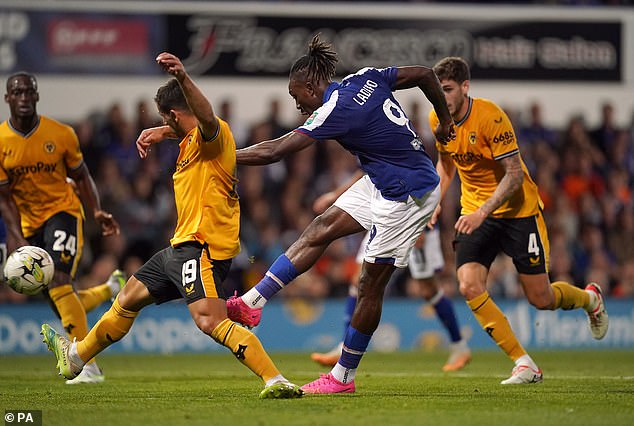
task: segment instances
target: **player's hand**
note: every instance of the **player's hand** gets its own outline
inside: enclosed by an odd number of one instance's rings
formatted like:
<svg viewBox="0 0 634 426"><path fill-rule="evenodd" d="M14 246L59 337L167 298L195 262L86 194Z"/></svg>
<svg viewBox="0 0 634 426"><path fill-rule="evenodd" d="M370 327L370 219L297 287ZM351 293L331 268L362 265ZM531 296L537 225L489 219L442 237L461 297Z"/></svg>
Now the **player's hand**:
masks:
<svg viewBox="0 0 634 426"><path fill-rule="evenodd" d="M483 222L486 218L478 209L475 212L464 216L460 216L455 225L455 228L457 232L469 235L479 227Z"/></svg>
<svg viewBox="0 0 634 426"><path fill-rule="evenodd" d="M185 69L180 59L171 53L163 52L156 57L156 62L169 74L175 76L180 82L185 77L186 73Z"/></svg>
<svg viewBox="0 0 634 426"><path fill-rule="evenodd" d="M22 236L14 236L8 232L6 240L7 251L7 255L11 253L17 249L23 246L32 245Z"/></svg>
<svg viewBox="0 0 634 426"><path fill-rule="evenodd" d="M331 206L337 198L337 194L332 191L330 191L323 194L316 199L313 204L313 211L317 214L321 214Z"/></svg>
<svg viewBox="0 0 634 426"><path fill-rule="evenodd" d="M427 224L427 228L429 229L433 229L436 225L438 222L440 215L442 209L440 203L438 203L433 213L431 218Z"/></svg>
<svg viewBox="0 0 634 426"><path fill-rule="evenodd" d="M96 210L94 213L94 218L97 223L101 226L102 234L103 236L118 235L120 232L120 228L118 223L111 214L103 210Z"/></svg>
<svg viewBox="0 0 634 426"><path fill-rule="evenodd" d="M149 128L143 130L137 139L136 144L137 150L141 158L146 158L152 144L158 143L167 138L175 136L175 135L169 126L161 126L157 127Z"/></svg>
<svg viewBox="0 0 634 426"><path fill-rule="evenodd" d="M446 124L439 123L434 130L434 134L437 141L444 145L445 145L456 138L456 133L455 128L453 122L452 123Z"/></svg>

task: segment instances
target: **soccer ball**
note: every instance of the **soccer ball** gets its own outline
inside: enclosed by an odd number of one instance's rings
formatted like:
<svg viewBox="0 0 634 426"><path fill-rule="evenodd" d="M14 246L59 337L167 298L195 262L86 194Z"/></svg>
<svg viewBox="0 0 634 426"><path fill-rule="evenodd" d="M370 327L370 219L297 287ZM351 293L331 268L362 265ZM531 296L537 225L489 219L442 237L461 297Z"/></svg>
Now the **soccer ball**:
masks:
<svg viewBox="0 0 634 426"><path fill-rule="evenodd" d="M47 251L37 246L24 246L17 249L7 257L3 273L5 280L9 286L18 292L27 295L34 295L38 293L49 284L54 274L54 265L53 260Z"/></svg>

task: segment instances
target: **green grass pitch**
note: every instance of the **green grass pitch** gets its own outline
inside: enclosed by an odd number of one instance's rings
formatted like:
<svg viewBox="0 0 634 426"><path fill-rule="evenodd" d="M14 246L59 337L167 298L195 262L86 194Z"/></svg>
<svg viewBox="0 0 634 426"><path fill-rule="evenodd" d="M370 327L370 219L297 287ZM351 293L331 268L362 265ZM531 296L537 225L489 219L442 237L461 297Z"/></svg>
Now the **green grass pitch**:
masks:
<svg viewBox="0 0 634 426"><path fill-rule="evenodd" d="M356 380L357 392L349 395L309 396L294 400L259 400L262 383L228 353L161 355L135 355L103 354L98 360L107 377L105 384L69 386L56 374L54 356L0 356L0 408L7 410L42 410L43 425L118 425L365 425L462 425L528 425L533 426L556 425L634 425L634 351L559 351L530 353L544 371L544 384L503 387L498 383L509 375L513 364L499 351L475 351L473 362L459 373L442 373L440 369L447 354L417 352L367 353ZM328 371L311 362L306 354L273 353L272 358L289 379L299 384L315 379L319 373Z"/></svg>

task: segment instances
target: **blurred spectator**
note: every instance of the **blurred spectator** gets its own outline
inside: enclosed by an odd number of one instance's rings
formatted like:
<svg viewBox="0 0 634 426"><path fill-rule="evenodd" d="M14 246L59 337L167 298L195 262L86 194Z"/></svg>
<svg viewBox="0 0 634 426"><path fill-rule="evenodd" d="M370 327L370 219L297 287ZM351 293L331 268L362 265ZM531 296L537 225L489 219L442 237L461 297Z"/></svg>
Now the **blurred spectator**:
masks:
<svg viewBox="0 0 634 426"><path fill-rule="evenodd" d="M601 108L601 124L590 132L590 136L593 142L602 153L607 154L610 150L617 134L618 130L614 122L614 108L612 104L606 101Z"/></svg>
<svg viewBox="0 0 634 426"><path fill-rule="evenodd" d="M619 273L619 277L615 286L612 292L612 296L620 298L634 298L634 258L630 258L623 263L620 268Z"/></svg>
<svg viewBox="0 0 634 426"><path fill-rule="evenodd" d="M618 263L622 264L634 258L634 212L631 204L622 208L617 214L617 219L613 227L608 230L607 245L610 251L615 254L616 259Z"/></svg>
<svg viewBox="0 0 634 426"><path fill-rule="evenodd" d="M582 201L584 196L589 195L593 197L599 197L603 194L605 187L603 179L594 169L591 157L588 152L577 148L572 147L564 150L562 166L562 171L561 188L566 196L571 200L574 208L578 211L582 208Z"/></svg>
<svg viewBox="0 0 634 426"><path fill-rule="evenodd" d="M572 271L573 269L573 265L571 253L571 248L565 235L566 234L556 230L549 233L550 237L550 257L549 274L552 282L559 281L563 281L571 283L575 282Z"/></svg>
<svg viewBox="0 0 634 426"><path fill-rule="evenodd" d="M520 127L519 136L523 149L525 144L533 145L541 141L547 143L552 148L556 148L558 140L557 132L549 128L543 123L541 105L535 101L529 106L529 117L527 123Z"/></svg>
<svg viewBox="0 0 634 426"><path fill-rule="evenodd" d="M237 148L242 148L246 145L248 138L248 130L244 123L239 122L234 118L233 111L233 102L229 99L225 99L220 103L219 110L217 113L220 118L229 123L233 133Z"/></svg>

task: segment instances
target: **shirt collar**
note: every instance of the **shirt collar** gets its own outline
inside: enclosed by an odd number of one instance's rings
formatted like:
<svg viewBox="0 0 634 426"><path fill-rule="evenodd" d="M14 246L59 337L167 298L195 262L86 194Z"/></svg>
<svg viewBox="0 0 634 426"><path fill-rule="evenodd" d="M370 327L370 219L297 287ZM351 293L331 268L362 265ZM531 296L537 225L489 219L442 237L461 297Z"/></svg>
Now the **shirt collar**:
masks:
<svg viewBox="0 0 634 426"><path fill-rule="evenodd" d="M324 93L323 98L323 103L327 102L333 92L340 87L340 83L334 82L332 82L327 88Z"/></svg>
<svg viewBox="0 0 634 426"><path fill-rule="evenodd" d="M472 106L473 100L471 97L468 97L468 108L463 118L459 121L454 124L457 126L459 126L463 124L468 118L469 117L472 110Z"/></svg>

